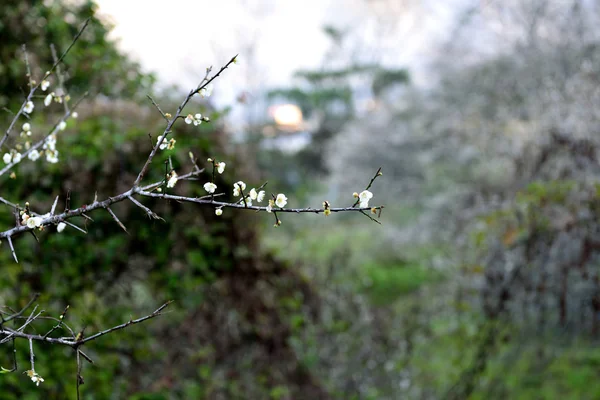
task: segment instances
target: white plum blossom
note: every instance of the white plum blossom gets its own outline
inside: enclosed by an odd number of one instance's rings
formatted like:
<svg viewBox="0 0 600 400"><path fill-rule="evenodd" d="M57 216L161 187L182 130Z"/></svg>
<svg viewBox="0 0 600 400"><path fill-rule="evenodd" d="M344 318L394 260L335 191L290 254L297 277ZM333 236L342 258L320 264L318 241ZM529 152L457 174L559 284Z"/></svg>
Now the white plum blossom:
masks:
<svg viewBox="0 0 600 400"><path fill-rule="evenodd" d="M164 150L168 146L168 142L165 140L163 140L163 136L160 136L157 141L157 145L159 143L160 143L160 144L159 148L160 150ZM161 142L162 139L162 144Z"/></svg>
<svg viewBox="0 0 600 400"><path fill-rule="evenodd" d="M287 197L283 194L281 193L276 196L275 204L280 208L284 208L287 203Z"/></svg>
<svg viewBox="0 0 600 400"><path fill-rule="evenodd" d="M52 101L54 96L54 92L53 92L49 94L44 98L44 104L46 107L50 105Z"/></svg>
<svg viewBox="0 0 600 400"><path fill-rule="evenodd" d="M28 155L28 158L32 161L36 161L38 158L39 160L40 155L39 151L37 149L33 149Z"/></svg>
<svg viewBox="0 0 600 400"><path fill-rule="evenodd" d="M3 160L6 164L13 163L18 163L21 161L22 157L21 153L14 151L16 150L11 150L11 152L9 153L5 153L3 156Z"/></svg>
<svg viewBox="0 0 600 400"><path fill-rule="evenodd" d="M58 151L56 150L49 149L45 151L46 157L46 161L53 164L57 163L59 161L58 158Z"/></svg>
<svg viewBox="0 0 600 400"><path fill-rule="evenodd" d="M257 202L262 202L265 196L265 192L266 191L262 190L258 192L257 197Z"/></svg>
<svg viewBox="0 0 600 400"><path fill-rule="evenodd" d="M21 136L30 136L32 135L30 122L29 124L27 122L23 124L22 129Z"/></svg>
<svg viewBox="0 0 600 400"><path fill-rule="evenodd" d="M199 94L203 97L210 97L212 93L213 89L213 87L212 83L210 84L200 90Z"/></svg>
<svg viewBox="0 0 600 400"><path fill-rule="evenodd" d="M193 122L196 127L202 123L202 115L199 113L198 113L194 115L194 120Z"/></svg>
<svg viewBox="0 0 600 400"><path fill-rule="evenodd" d="M223 212L221 208L217 208L215 211L215 213L217 216L221 216Z"/></svg>
<svg viewBox="0 0 600 400"><path fill-rule="evenodd" d="M40 383L44 382L44 380L41 376L37 375L36 375L31 378L32 380L32 382L36 383L36 386L39 386Z"/></svg>
<svg viewBox="0 0 600 400"><path fill-rule="evenodd" d="M167 185L168 188L173 188L177 182L178 180L178 176L175 171L172 171L168 180Z"/></svg>
<svg viewBox="0 0 600 400"><path fill-rule="evenodd" d="M272 212L272 209L274 205L274 201L271 199L269 199L268 204L266 208L266 211L270 213Z"/></svg>
<svg viewBox="0 0 600 400"><path fill-rule="evenodd" d="M240 188L242 191L246 189L246 185L243 181L239 181L234 184L234 188L233 195L237 197L238 195L239 197L241 193Z"/></svg>
<svg viewBox="0 0 600 400"><path fill-rule="evenodd" d="M34 103L31 101L27 101L27 102L24 108L23 107L23 112L27 114L33 113L32 112L34 108Z"/></svg>
<svg viewBox="0 0 600 400"><path fill-rule="evenodd" d="M60 222L57 226L57 232L60 233L66 228L66 224L64 222Z"/></svg>
<svg viewBox="0 0 600 400"><path fill-rule="evenodd" d="M217 187L217 185L211 182L208 182L204 184L204 189L210 194L214 193Z"/></svg>
<svg viewBox="0 0 600 400"><path fill-rule="evenodd" d="M78 111L77 113L76 111L72 113L71 116L73 119L77 119L78 117Z"/></svg>
<svg viewBox="0 0 600 400"><path fill-rule="evenodd" d="M45 140L43 147L44 150L48 149L49 150L54 151L56 146L56 136L54 135L49 135Z"/></svg>
<svg viewBox="0 0 600 400"><path fill-rule="evenodd" d="M33 370L27 370L26 373L36 385L37 386L39 386L40 383L44 382L44 379L38 374Z"/></svg>
<svg viewBox="0 0 600 400"><path fill-rule="evenodd" d="M60 131L64 131L65 130L67 125L66 122L67 121L62 121L58 124L58 128Z"/></svg>
<svg viewBox="0 0 600 400"><path fill-rule="evenodd" d="M369 207L369 202L373 197L373 193L372 193L367 190L363 190L358 196L358 198L360 201L360 208L365 208Z"/></svg>
<svg viewBox="0 0 600 400"><path fill-rule="evenodd" d="M217 165L217 171L220 175L221 174L224 172L226 165L226 163L224 162L219 162Z"/></svg>
<svg viewBox="0 0 600 400"><path fill-rule="evenodd" d="M26 221L27 227L33 229L33 228L41 226L42 218L38 217L29 217Z"/></svg>
<svg viewBox="0 0 600 400"><path fill-rule="evenodd" d="M48 80L44 80L42 81L40 86L42 91L46 91L50 85L50 82Z"/></svg>
<svg viewBox="0 0 600 400"><path fill-rule="evenodd" d="M252 200L256 200L258 195L258 194L255 188L252 188L249 193L250 199Z"/></svg>
<svg viewBox="0 0 600 400"><path fill-rule="evenodd" d="M200 125L202 122L202 115L199 113L198 113L194 115L190 114L188 114L185 119L186 124L192 124L192 123L196 126Z"/></svg>

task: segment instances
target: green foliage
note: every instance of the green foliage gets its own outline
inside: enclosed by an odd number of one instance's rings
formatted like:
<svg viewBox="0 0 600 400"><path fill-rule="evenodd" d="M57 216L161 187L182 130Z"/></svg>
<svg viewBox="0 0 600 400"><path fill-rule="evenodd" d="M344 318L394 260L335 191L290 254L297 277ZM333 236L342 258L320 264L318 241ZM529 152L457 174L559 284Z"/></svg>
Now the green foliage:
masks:
<svg viewBox="0 0 600 400"><path fill-rule="evenodd" d="M374 64L372 65L353 65L346 68L330 70L308 71L310 70L300 70L295 73L295 76L304 80L311 84L322 84L329 81L345 81L351 76L366 73L370 73L379 68Z"/></svg>
<svg viewBox="0 0 600 400"><path fill-rule="evenodd" d="M128 98L140 97L152 88L155 79L152 75L141 73L138 65L119 52L114 43L109 40L107 36L111 28L96 15L97 5L91 0L73 2L51 1L28 1L10 0L0 3L0 36L2 40L0 51L0 106L12 107L21 102L23 93L27 91L27 81L22 44L26 44L33 77L39 77L54 63L49 45L53 44L59 56L66 50L86 19L90 18L90 23L62 66L67 78L67 85L74 99L88 90L91 94L102 94L111 98L124 97Z"/></svg>
<svg viewBox="0 0 600 400"><path fill-rule="evenodd" d="M366 283L363 289L370 297L375 304L380 305L385 305L390 304L402 297L419 289L424 285L433 283L439 280L441 276L438 272L425 268L421 265L399 260L398 262L392 263L380 263L372 262L363 264L362 268L363 272L366 276Z"/></svg>
<svg viewBox="0 0 600 400"><path fill-rule="evenodd" d="M374 95L377 96L381 95L385 90L395 86L399 84L405 84L409 82L409 72L405 69L389 69L379 68L375 73L372 83L372 90Z"/></svg>
<svg viewBox="0 0 600 400"><path fill-rule="evenodd" d="M112 207L130 233L126 235L107 212L92 212L93 223L82 218L71 221L88 230L86 236L69 227L60 235L51 226L36 234L40 242L28 234L14 239L20 263L15 264L9 251L1 252L0 300L14 309L22 307L35 292L42 292L39 302L49 316L57 316L69 304L66 320L75 329L89 334L149 313L166 300L175 300L170 312L145 324L107 335L83 349L96 363L83 365L83 398L127 398L131 396L141 399L210 397L215 392L226 393L228 398L295 396L304 381L293 374L297 362L285 348L275 364L266 357L271 341L286 346L287 324L301 330L302 319L297 315L288 320L279 314L279 299L291 298L290 307L295 308L309 292L305 282L272 259L259 252L254 231L254 216L227 211L220 217L215 216L214 209L152 199L140 200L168 222L148 220L140 209L126 201ZM142 106L136 101L152 89L153 76L145 75L105 37L110 28L93 15L96 7L91 0L74 4L55 1L45 5L40 2L2 3L0 68L10 68L10 75L0 74L0 89L6 106L15 108L26 85L25 67L18 52L21 43L27 43L34 74L47 70L52 61L47 44L55 43L60 54L70 42L84 18L91 17L90 25L62 65L72 97L89 90L93 93L79 108L79 120L69 122L66 132L59 133L60 164L22 162L15 169L16 179L3 178L3 196L16 202L29 201L33 210L46 213L57 194L60 210L69 191L71 208L91 202L96 193L100 199L128 190L165 123L147 101ZM75 359L72 350L35 343L36 370L46 381L37 388L23 373L28 364L27 343L17 342L18 372L2 375L0 399L31 398L74 399ZM225 132L219 131L217 118L224 113L190 103L190 111L201 112L215 122L192 128L182 123L176 125L177 150L158 153L144 181L162 180L169 155L177 172L190 169L189 150L201 161L209 156L228 161L227 172L217 176L217 185L224 189L243 176L235 166L248 164L224 152ZM179 182L172 192L198 196L206 194L198 182ZM241 344L253 350L232 364L229 360L229 349L239 345L238 331L249 341ZM48 109L33 114L32 126L52 125L54 116ZM15 219L8 208L0 209L0 224L12 226ZM0 363L5 368L12 366L12 348L3 347ZM174 110L176 106L168 97L159 100L164 110ZM51 321L40 320L35 326L40 332L50 330ZM278 332L274 338L262 337L260 332ZM290 375L279 375L278 370L291 370ZM201 348L212 348L212 352L196 353ZM257 385L258 376L267 377L264 383ZM231 190L224 190L227 201Z"/></svg>

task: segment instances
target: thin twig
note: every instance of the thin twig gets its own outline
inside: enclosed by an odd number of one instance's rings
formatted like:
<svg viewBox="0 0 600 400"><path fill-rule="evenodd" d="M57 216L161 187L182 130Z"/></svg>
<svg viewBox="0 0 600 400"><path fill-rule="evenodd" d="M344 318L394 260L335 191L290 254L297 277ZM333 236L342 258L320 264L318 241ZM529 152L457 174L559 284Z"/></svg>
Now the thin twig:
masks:
<svg viewBox="0 0 600 400"><path fill-rule="evenodd" d="M157 109L165 120L169 123L169 119L156 102L150 95L147 95L147 97L151 102Z"/></svg>
<svg viewBox="0 0 600 400"><path fill-rule="evenodd" d="M34 364L34 358L35 358L33 350L33 341L30 337L29 339L30 355L31 370L34 371L35 371Z"/></svg>
<svg viewBox="0 0 600 400"><path fill-rule="evenodd" d="M13 256L16 263L18 263L18 260L14 247L10 236L7 237L10 248Z"/></svg>
<svg viewBox="0 0 600 400"><path fill-rule="evenodd" d="M382 175L381 171L382 169L383 168L379 167L376 173L370 181L365 190L369 190L374 182L377 178L378 177ZM359 204L360 200L361 199L357 199L353 206L354 207L355 207Z"/></svg>
<svg viewBox="0 0 600 400"><path fill-rule="evenodd" d="M26 105L33 97L33 96L41 84L42 81L48 77L57 66L65 57L80 37L83 32L86 28L89 23L90 19L89 17L84 23L81 28L78 32L73 39L71 43L68 47L53 65L50 69L44 76L42 80L35 86L31 88L28 95L22 104L18 112L15 114L4 135L0 140L0 147L2 147L8 138L12 130L18 119L23 113Z"/></svg>
<svg viewBox="0 0 600 400"><path fill-rule="evenodd" d="M93 335L83 339L75 343L76 346L79 346L90 341L92 341L100 337L112 332L123 329L131 325L137 324L160 315L161 315L163 310L170 305L174 301L170 300L161 306L152 313L148 315L134 320L130 320L127 322L113 327L97 333Z"/></svg>
<svg viewBox="0 0 600 400"><path fill-rule="evenodd" d="M134 198L128 195L128 199L136 205L146 212L147 216L153 219L159 219L164 221L164 219L159 216L147 207L142 204Z"/></svg>
<svg viewBox="0 0 600 400"><path fill-rule="evenodd" d="M15 209L18 209L18 206L15 204L1 197L0 198L0 202L5 204Z"/></svg>
<svg viewBox="0 0 600 400"><path fill-rule="evenodd" d="M50 215L54 215L59 198L59 196L57 196L51 208Z"/></svg>
<svg viewBox="0 0 600 400"><path fill-rule="evenodd" d="M66 112L63 116L45 136L35 144L33 145L27 150L22 154L22 160L26 159L29 154L33 151L38 149L38 148L42 147L48 137L58 132L60 124L68 119L78 106L83 99L89 94L87 92L79 98L69 112ZM0 171L0 176L4 174L12 168L12 167L18 163L11 162L5 166Z"/></svg>
<svg viewBox="0 0 600 400"><path fill-rule="evenodd" d="M162 311L173 302L172 301L168 301L152 313L143 317L133 320L127 322L102 331L88 337L77 339L72 337L68 338L64 338L44 337L43 335L26 333L21 331L30 323L38 318L43 311L37 314L33 313L23 325L17 330L0 326L0 336L4 335L5 336L0 343L3 343L13 338L22 338L24 339L68 346L76 349L85 344L109 333L126 328L130 325L138 324L152 318L162 315Z"/></svg>
<svg viewBox="0 0 600 400"><path fill-rule="evenodd" d="M79 231L85 234L87 234L87 231L68 221L63 221L66 225L70 226Z"/></svg>
<svg viewBox="0 0 600 400"><path fill-rule="evenodd" d="M215 79L234 62L235 58L234 56L228 63L219 70L219 72L209 79L204 79L205 83L198 85L197 89L191 90L177 109L174 116L169 120L165 129L164 130L160 140L155 144L148 157L145 163L133 184L133 188L137 188L141 182L147 171L160 146L167 136L171 131L174 124L181 115L183 110L193 96Z"/></svg>
<svg viewBox="0 0 600 400"><path fill-rule="evenodd" d="M110 207L106 207L106 209L112 217L123 230L128 234L129 234L125 226L124 225L115 214Z"/></svg>
<svg viewBox="0 0 600 400"><path fill-rule="evenodd" d="M183 202L187 202L199 204L210 204L221 207L254 210L267 212L267 206L246 206L242 204L213 201L209 200L211 196L199 197L190 197L166 194L161 194L140 190L137 194L147 197L161 198ZM273 210L278 212L293 213L313 213L317 214L325 212L325 208L278 208ZM384 206L374 206L376 207L358 208L349 207L337 208L328 208L332 212L352 212L369 211L373 209L379 210ZM225 195L224 193L215 194L215 196Z"/></svg>
<svg viewBox="0 0 600 400"><path fill-rule="evenodd" d="M15 313L10 316L6 318L2 318L2 323L8 322L21 316L34 302L38 299L40 295L39 293L35 293L30 300L19 312Z"/></svg>

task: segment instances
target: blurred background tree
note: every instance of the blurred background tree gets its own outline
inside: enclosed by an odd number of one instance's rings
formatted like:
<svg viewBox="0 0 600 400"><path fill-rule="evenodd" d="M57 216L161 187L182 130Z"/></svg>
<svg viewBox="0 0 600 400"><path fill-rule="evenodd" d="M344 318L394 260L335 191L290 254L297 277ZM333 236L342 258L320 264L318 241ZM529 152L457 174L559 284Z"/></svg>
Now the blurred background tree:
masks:
<svg viewBox="0 0 600 400"><path fill-rule="evenodd" d="M91 23L69 56L70 61L65 72L68 79L70 92L75 97L87 91L111 98L141 98L152 86L155 81L154 75L141 73L139 65L118 51L114 43L110 42L107 37L111 27L96 15L97 5L92 1L65 2L61 1L30 1L8 0L0 5L2 16L0 23L0 33L3 45L0 51L0 106L5 107L20 103L19 95L23 95L27 80L23 71L24 67L22 45L26 45L33 68L32 74L39 75L45 72L43 68L53 65L50 43L64 51L87 18L91 18Z"/></svg>

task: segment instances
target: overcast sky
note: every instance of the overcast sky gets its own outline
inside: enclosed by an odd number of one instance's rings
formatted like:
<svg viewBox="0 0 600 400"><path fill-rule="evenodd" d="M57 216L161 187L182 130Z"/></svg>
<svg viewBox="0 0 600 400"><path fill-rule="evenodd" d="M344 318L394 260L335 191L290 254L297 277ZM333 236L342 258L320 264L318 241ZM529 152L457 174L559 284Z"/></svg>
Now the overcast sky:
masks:
<svg viewBox="0 0 600 400"><path fill-rule="evenodd" d="M238 52L241 57L241 65L218 82L215 89L217 103L229 104L243 91L253 92L265 87L284 86L290 83L293 72L303 68L314 68L321 65L330 43L322 29L326 23L354 32L354 41L362 43L356 47L365 51L373 50L379 61L387 65L408 66L417 80L421 78L419 69L434 41L440 39L448 29L453 2L461 0L308 0L298 1L264 0L179 0L159 1L137 0L97 0L102 15L115 25L112 35L119 40L121 48L140 61L145 70L156 72L162 84L176 83L187 89L198 82L207 66L212 65L217 68Z"/></svg>

